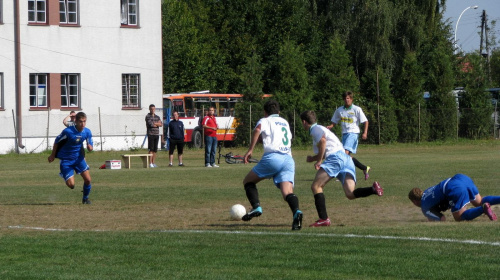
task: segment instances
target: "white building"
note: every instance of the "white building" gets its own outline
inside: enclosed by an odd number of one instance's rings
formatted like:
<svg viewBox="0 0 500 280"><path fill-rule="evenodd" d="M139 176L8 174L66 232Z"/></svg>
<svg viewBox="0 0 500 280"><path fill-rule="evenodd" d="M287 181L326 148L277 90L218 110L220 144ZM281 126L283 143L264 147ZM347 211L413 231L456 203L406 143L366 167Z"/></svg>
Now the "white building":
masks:
<svg viewBox="0 0 500 280"><path fill-rule="evenodd" d="M82 111L87 114L87 127L92 130L94 138L94 150L117 150L141 147L146 131L144 119L150 103L161 109L162 97L162 43L161 0L0 0L0 154L17 151L23 153L39 152L52 147L55 138L65 127L61 121L73 110L77 112Z"/></svg>

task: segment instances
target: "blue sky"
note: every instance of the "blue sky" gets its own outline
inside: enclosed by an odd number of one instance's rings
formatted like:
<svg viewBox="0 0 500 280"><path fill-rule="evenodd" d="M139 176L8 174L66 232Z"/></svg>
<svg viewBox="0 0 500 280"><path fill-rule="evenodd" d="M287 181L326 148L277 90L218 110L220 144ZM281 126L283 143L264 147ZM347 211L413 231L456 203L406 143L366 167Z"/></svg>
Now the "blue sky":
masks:
<svg viewBox="0 0 500 280"><path fill-rule="evenodd" d="M452 25L454 33L456 29L457 42L458 46L465 52L472 52L480 49L481 16L484 9L486 12L488 23L488 27L493 28L491 22L496 19L497 23L494 29L497 37L497 42L500 38L500 0L446 0L446 8L444 16L445 19L449 19ZM469 9L464 12L455 30L456 23L462 11L468 7L478 5L478 9ZM496 47L500 47L499 42Z"/></svg>

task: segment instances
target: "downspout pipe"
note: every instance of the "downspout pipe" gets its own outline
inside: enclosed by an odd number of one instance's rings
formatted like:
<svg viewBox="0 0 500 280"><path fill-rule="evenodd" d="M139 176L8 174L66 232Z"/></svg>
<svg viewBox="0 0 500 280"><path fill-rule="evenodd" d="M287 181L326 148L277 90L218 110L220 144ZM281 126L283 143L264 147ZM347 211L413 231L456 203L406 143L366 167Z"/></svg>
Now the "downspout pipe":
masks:
<svg viewBox="0 0 500 280"><path fill-rule="evenodd" d="M17 133L16 146L16 152L19 153L19 148L23 149L25 147L22 143L22 106L21 102L22 98L21 85L21 62L20 39L20 21L19 4L19 0L14 0L14 30L15 52L15 77L16 111L16 129Z"/></svg>

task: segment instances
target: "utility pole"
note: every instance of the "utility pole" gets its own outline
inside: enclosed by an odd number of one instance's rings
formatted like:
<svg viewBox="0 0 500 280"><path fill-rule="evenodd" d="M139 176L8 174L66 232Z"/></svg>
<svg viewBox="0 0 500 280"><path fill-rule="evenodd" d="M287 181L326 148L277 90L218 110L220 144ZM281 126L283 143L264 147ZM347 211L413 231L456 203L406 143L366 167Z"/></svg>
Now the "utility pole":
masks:
<svg viewBox="0 0 500 280"><path fill-rule="evenodd" d="M487 70L488 81L491 82L490 67L490 52L489 48L488 35L489 29L487 23L487 17L486 12L484 9L481 18L481 30L480 51L480 55L486 58L486 62ZM483 53L483 38L485 38L485 53Z"/></svg>

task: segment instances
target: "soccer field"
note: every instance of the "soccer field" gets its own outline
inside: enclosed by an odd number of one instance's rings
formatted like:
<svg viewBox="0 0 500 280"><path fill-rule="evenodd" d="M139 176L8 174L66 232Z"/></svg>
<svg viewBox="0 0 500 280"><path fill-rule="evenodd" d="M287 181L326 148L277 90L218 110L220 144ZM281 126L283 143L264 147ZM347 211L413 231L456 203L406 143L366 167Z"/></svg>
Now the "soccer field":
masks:
<svg viewBox="0 0 500 280"><path fill-rule="evenodd" d="M446 212L447 222L429 223L406 196L412 187L427 188L457 173L464 173L473 179L482 195L500 195L498 172L500 155L500 141L478 141L451 144L360 146L357 157L361 162L372 167L370 179L366 182L358 169L358 187L370 186L376 179L384 189L384 197L373 196L350 201L346 198L339 182L330 181L325 189L326 203L333 226L322 228L307 227L318 218L310 186L315 174L312 164L304 162L311 148L294 148L293 153L296 164L295 191L300 201L300 208L304 213L304 225L301 231L290 231L292 219L288 206L269 179L257 184L264 215L247 222L230 220L229 208L236 203L249 207L242 184L243 178L253 165L219 163L221 168L204 168L203 150L185 150L184 167L177 167L176 156L173 167L168 167L168 153L160 151L157 159L158 169L144 169L139 159L133 159L131 170L98 170L106 160L119 159L124 152L91 152L86 157L91 169L92 182L91 205L81 205L81 176L76 177L77 187L70 191L59 176L59 161L48 164L48 154L0 155L0 279L500 279L500 224L482 216L471 222L454 222L450 212ZM225 148L222 152L244 153L245 149ZM253 155L259 159L263 152L257 149ZM493 206L493 210L500 216L500 206Z"/></svg>

